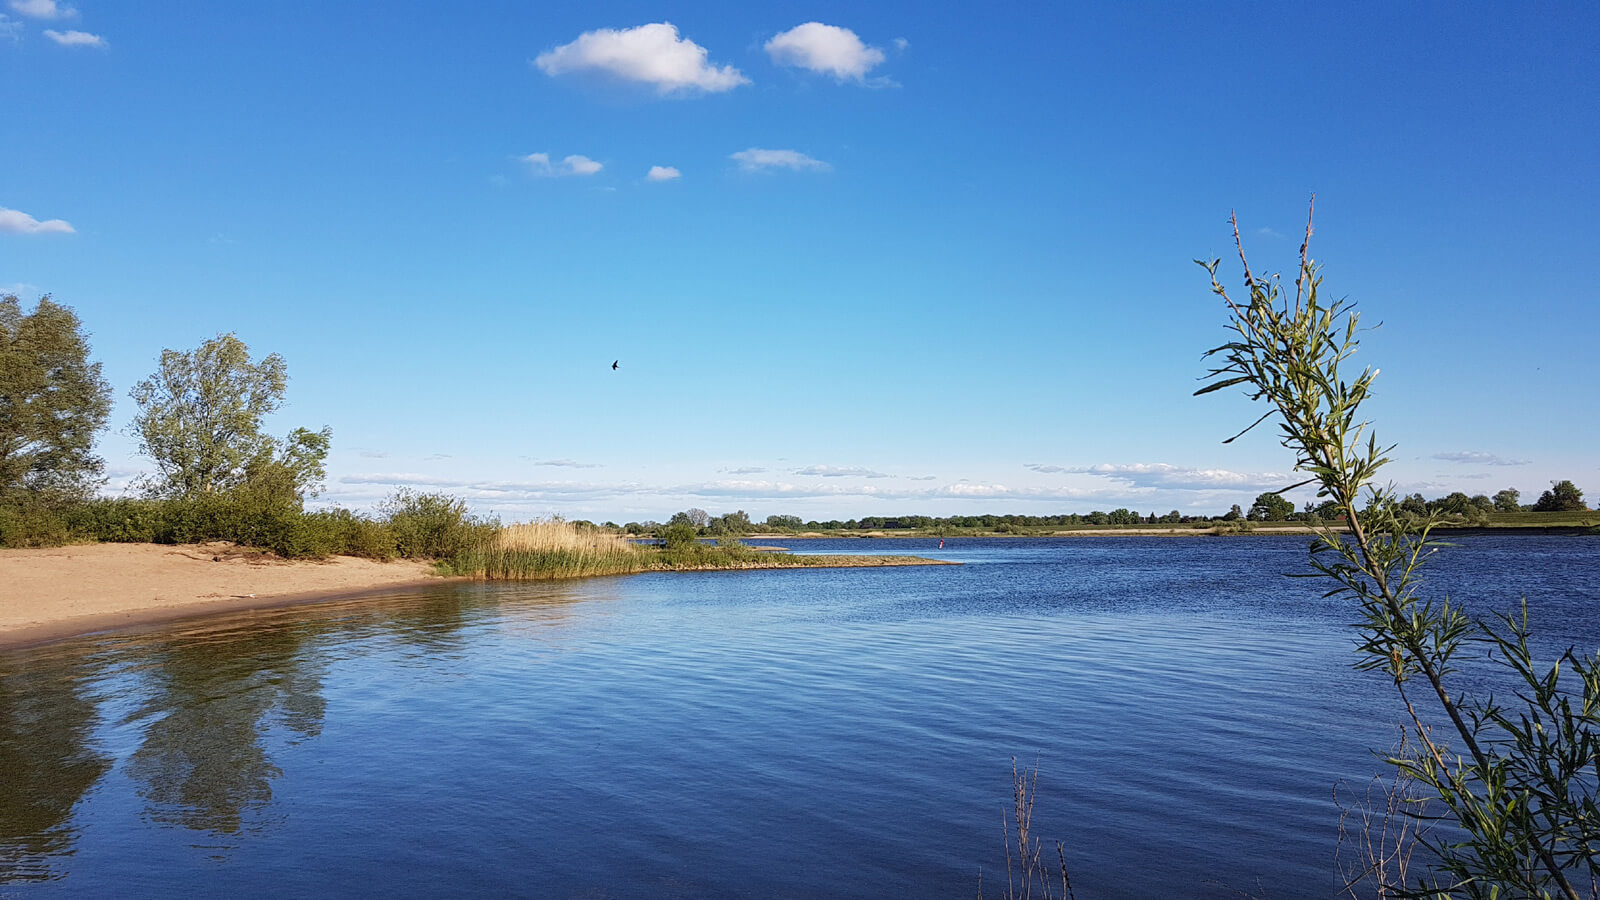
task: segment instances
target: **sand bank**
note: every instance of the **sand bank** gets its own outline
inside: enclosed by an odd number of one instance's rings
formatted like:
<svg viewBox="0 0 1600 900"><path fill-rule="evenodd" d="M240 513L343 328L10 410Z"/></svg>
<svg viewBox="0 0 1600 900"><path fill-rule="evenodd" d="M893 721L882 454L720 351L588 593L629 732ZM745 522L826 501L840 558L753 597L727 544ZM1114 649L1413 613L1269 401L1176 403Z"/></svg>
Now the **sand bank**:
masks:
<svg viewBox="0 0 1600 900"><path fill-rule="evenodd" d="M219 543L194 545L100 544L41 549L0 549L0 648L43 642L67 636L209 614L376 593L442 581L423 563L405 560L386 563L340 556L322 561L286 561L256 551Z"/></svg>

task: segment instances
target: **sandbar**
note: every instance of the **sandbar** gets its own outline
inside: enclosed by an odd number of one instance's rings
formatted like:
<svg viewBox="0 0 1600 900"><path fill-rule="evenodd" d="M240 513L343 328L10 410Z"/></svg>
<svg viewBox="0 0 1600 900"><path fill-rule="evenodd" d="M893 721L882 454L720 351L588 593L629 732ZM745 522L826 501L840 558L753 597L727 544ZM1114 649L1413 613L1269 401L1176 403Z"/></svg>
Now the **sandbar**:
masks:
<svg viewBox="0 0 1600 900"><path fill-rule="evenodd" d="M225 543L174 545L105 543L48 548L0 550L0 648L21 646L106 630L159 623L194 616L388 592L447 581L433 574L428 564L410 560L384 562L348 557L314 561L286 561L270 554Z"/></svg>

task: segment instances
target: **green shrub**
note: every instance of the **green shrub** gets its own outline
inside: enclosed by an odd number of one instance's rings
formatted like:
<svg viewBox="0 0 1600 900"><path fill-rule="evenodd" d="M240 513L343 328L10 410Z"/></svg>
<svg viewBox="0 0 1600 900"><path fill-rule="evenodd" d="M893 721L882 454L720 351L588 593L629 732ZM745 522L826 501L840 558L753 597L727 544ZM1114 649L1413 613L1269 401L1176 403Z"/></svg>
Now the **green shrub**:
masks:
<svg viewBox="0 0 1600 900"><path fill-rule="evenodd" d="M402 488L385 503L384 509L399 555L409 558L450 559L469 550L494 532L495 527L492 523L482 522L469 514L465 502L442 493L419 493Z"/></svg>
<svg viewBox="0 0 1600 900"><path fill-rule="evenodd" d="M69 542L72 536L66 518L61 510L50 505L24 501L0 504L0 546L17 548L32 547L59 546Z"/></svg>

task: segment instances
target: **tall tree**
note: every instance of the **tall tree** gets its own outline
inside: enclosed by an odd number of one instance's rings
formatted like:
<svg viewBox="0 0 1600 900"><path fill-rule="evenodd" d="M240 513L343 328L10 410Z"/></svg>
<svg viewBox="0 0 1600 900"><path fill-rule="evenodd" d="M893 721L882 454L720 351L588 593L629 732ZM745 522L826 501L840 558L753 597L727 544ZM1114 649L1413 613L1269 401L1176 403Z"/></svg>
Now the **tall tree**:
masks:
<svg viewBox="0 0 1600 900"><path fill-rule="evenodd" d="M48 294L40 299L33 313L24 313L16 295L0 297L0 495L14 496L24 493L71 497L86 494L98 483L105 464L92 451L95 435L104 425L110 413L110 387L102 377L100 364L89 362L89 344L72 309L52 302Z"/></svg>
<svg viewBox="0 0 1600 900"><path fill-rule="evenodd" d="M209 340L192 352L163 350L157 372L134 388L131 395L141 409L133 424L141 440L140 450L155 461L159 473L150 486L152 493L171 496L190 496L230 489L253 479L290 477L297 491L314 491L324 474L323 464L331 437L331 430L296 429L283 441L262 432L262 418L281 407L287 382L286 364L275 352L254 363L244 342L231 333Z"/></svg>
<svg viewBox="0 0 1600 900"><path fill-rule="evenodd" d="M1496 493L1493 498L1494 510L1500 512L1519 512L1520 491L1513 488L1507 488Z"/></svg>
<svg viewBox="0 0 1600 900"><path fill-rule="evenodd" d="M1288 519L1295 511L1293 503L1283 497L1278 493L1271 492L1258 495L1247 515L1249 521L1282 521Z"/></svg>
<svg viewBox="0 0 1600 900"><path fill-rule="evenodd" d="M1583 492L1570 480L1552 481L1552 489L1543 492L1534 507L1535 511L1546 512L1579 511L1587 509L1583 499Z"/></svg>

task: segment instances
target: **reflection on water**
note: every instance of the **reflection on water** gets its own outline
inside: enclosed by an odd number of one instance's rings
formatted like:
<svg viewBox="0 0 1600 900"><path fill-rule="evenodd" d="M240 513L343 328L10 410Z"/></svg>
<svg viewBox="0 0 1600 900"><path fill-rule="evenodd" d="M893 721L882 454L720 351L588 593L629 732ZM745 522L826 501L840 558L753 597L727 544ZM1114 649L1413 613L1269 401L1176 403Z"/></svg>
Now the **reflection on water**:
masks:
<svg viewBox="0 0 1600 900"><path fill-rule="evenodd" d="M233 834L246 827L247 814L261 811L272 799L272 780L282 774L269 757L263 742L271 725L280 724L300 740L318 736L326 708L322 692L323 665L305 646L314 637L313 628L234 628L203 635L190 635L152 647L151 695L136 716L154 718L129 764L130 774L143 785L139 792L149 803L149 819L214 833Z"/></svg>
<svg viewBox="0 0 1600 900"><path fill-rule="evenodd" d="M0 659L0 882L51 877L50 857L70 855L75 835L67 823L73 808L110 765L110 761L90 748L89 737L97 716L95 706L79 694L82 665L36 671L21 670Z"/></svg>
<svg viewBox="0 0 1600 900"><path fill-rule="evenodd" d="M1333 893L1334 779L1363 780L1377 765L1368 749L1391 739L1392 690L1352 670L1350 609L1279 573L1304 570L1304 540L1258 540L952 541L944 554L964 567L669 574L530 585L445 585L400 596L252 613L0 655L0 892L34 896L251 896L382 895L966 897L1003 871L997 820L1010 796L1009 758L1040 762L1038 834L1066 842L1080 896L1298 896ZM1600 642L1600 541L1478 540L1437 572L1441 592L1477 604L1527 592L1545 638L1591 648ZM827 541L814 549L849 552L856 546ZM939 555L934 543L894 549Z"/></svg>

